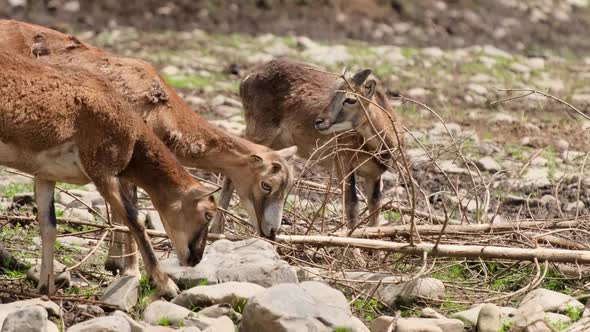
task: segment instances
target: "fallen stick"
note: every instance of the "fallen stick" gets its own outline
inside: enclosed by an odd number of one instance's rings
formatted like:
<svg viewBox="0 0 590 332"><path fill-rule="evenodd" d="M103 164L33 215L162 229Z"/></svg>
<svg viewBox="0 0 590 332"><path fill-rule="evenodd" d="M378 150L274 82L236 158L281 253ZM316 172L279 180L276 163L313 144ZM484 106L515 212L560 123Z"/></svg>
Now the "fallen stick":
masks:
<svg viewBox="0 0 590 332"><path fill-rule="evenodd" d="M95 300L84 298L72 296L64 296L56 295L48 296L40 294L15 290L3 287L0 287L0 293L15 295L30 298L47 298L50 300L59 300L77 302L91 304L112 309L113 310L122 310L119 306L113 304Z"/></svg>
<svg viewBox="0 0 590 332"><path fill-rule="evenodd" d="M541 248L523 248L491 246L438 244L435 250L435 244L429 243L419 243L411 246L407 243L392 242L380 240L343 237L311 235L278 235L275 242L287 244L298 244L322 246L347 247L380 250L420 256L426 253L432 256L447 257L500 259L524 261L545 261L584 264L590 264L590 251ZM91 226L104 229L110 229L129 233L128 227L113 225L115 226L102 225L93 223L62 218L57 220L68 223ZM207 239L213 241L223 239L234 241L248 239L249 237L234 235L209 234ZM164 231L146 230L147 234L154 237L168 237ZM27 217L0 216L2 218L24 219L29 220L35 218Z"/></svg>
<svg viewBox="0 0 590 332"><path fill-rule="evenodd" d="M449 225L445 227L445 234L475 233L481 234L487 232L491 233L495 232L516 231L525 229L528 230L551 229L560 229L575 228L583 222L579 220L565 220L563 221L532 221L486 224ZM340 237L367 238L378 238L389 237L401 233L410 231L410 225L395 225L393 226L369 227L356 229L352 234L348 234L348 231L341 231L332 235ZM422 234L429 235L438 234L443 230L443 225L417 225L415 230Z"/></svg>
<svg viewBox="0 0 590 332"><path fill-rule="evenodd" d="M276 243L303 244L321 246L352 247L388 251L421 256L426 253L432 256L445 257L470 258L502 259L524 261L545 261L571 263L586 264L590 264L590 251L558 249L540 248L524 248L489 246L473 245L461 245L439 244L434 251L435 244L429 243L419 243L412 246L406 243L402 243L370 239L351 238L323 236L277 235Z"/></svg>

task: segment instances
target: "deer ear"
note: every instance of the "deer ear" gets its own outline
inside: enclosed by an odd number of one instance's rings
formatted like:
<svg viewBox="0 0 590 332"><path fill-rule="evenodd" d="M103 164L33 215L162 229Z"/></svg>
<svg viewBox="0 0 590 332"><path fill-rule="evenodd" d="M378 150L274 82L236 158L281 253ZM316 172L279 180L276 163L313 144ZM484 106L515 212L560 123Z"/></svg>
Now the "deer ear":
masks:
<svg viewBox="0 0 590 332"><path fill-rule="evenodd" d="M248 157L248 163L251 168L255 168L260 167L263 163L263 159L259 155L253 154Z"/></svg>
<svg viewBox="0 0 590 332"><path fill-rule="evenodd" d="M365 98L370 99L372 98L376 90L376 86L377 84L375 80L374 79L370 79L366 81L364 85L364 89L363 94Z"/></svg>
<svg viewBox="0 0 590 332"><path fill-rule="evenodd" d="M286 148L279 150L275 151L284 159L288 159L295 155L296 154L298 149L295 145L288 148Z"/></svg>
<svg viewBox="0 0 590 332"><path fill-rule="evenodd" d="M355 86L360 87L365 81L372 72L370 69L365 69L356 73L351 79L351 80Z"/></svg>

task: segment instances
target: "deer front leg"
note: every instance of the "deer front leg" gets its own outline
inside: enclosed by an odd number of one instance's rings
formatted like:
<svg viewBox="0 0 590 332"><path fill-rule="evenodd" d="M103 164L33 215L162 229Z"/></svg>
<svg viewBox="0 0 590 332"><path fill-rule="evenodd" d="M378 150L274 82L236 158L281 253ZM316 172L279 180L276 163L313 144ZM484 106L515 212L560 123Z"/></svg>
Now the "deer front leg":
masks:
<svg viewBox="0 0 590 332"><path fill-rule="evenodd" d="M113 240L109 248L109 252L107 260L105 262L105 269L112 272L115 276L118 273L125 276L130 275L140 275L138 257L137 253L138 249L137 244L133 238L126 233L122 232L113 232ZM126 196L131 198L132 204L137 207L138 206L137 187L133 184L122 181L120 186L125 190ZM117 219L117 223L121 223L121 221Z"/></svg>
<svg viewBox="0 0 590 332"><path fill-rule="evenodd" d="M348 223L348 227L351 229L355 227L358 223L359 208L358 207L358 198L356 188L356 177L354 173L351 173L345 180L344 196L345 208L346 215Z"/></svg>
<svg viewBox="0 0 590 332"><path fill-rule="evenodd" d="M224 179L220 200L218 206L224 210L228 209L234 190L234 186L231 180L227 175ZM218 211L215 216L209 231L212 233L220 234L224 234L224 220L223 211Z"/></svg>
<svg viewBox="0 0 590 332"><path fill-rule="evenodd" d="M56 240L56 232L57 223L54 204L54 191L55 183L35 178L34 185L35 198L37 205L37 211L42 240L42 257L40 277L38 288L39 293L46 295L53 295L56 291L55 286L54 269L53 265L54 257L54 244Z"/></svg>
<svg viewBox="0 0 590 332"><path fill-rule="evenodd" d="M173 298L178 294L179 290L175 283L161 270L155 253L145 230L145 226L138 220L138 215L137 210L131 201L127 196L123 187L115 177L110 177L98 181L94 181L96 186L99 191L112 207L113 212L120 220L124 220L126 225L129 229L139 247L146 270L152 281L158 290L161 296L168 298Z"/></svg>
<svg viewBox="0 0 590 332"><path fill-rule="evenodd" d="M367 198L367 203L369 215L369 226L374 227L379 226L381 217L380 211L381 207L382 189L381 176L371 178L369 177L365 178L365 190Z"/></svg>

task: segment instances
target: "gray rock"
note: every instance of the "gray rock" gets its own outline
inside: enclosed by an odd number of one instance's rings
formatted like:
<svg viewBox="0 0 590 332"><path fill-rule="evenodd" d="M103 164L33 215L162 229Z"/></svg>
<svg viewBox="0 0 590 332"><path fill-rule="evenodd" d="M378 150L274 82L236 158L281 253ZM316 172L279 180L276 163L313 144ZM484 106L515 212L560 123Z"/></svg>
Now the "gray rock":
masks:
<svg viewBox="0 0 590 332"><path fill-rule="evenodd" d="M590 94L574 94L572 97L572 102L575 104L586 105L590 105Z"/></svg>
<svg viewBox="0 0 590 332"><path fill-rule="evenodd" d="M94 217L92 213L87 210L89 209L85 208L69 208L65 210L63 214L63 218L71 219L75 219L85 221L94 221Z"/></svg>
<svg viewBox="0 0 590 332"><path fill-rule="evenodd" d="M142 325L141 325L128 315L124 312L119 310L116 310L113 314L113 316L117 316L123 318L128 322L130 326L131 332L144 332L144 329Z"/></svg>
<svg viewBox="0 0 590 332"><path fill-rule="evenodd" d="M232 320L228 317L226 316L222 316L215 319L210 326L201 331L206 332L235 332L236 330Z"/></svg>
<svg viewBox="0 0 590 332"><path fill-rule="evenodd" d="M452 315L452 318L456 318L468 323L471 325L475 326L477 323L480 311L485 304L476 304L467 310L459 312ZM507 307L500 307L499 309L502 322L514 315L516 308Z"/></svg>
<svg viewBox="0 0 590 332"><path fill-rule="evenodd" d="M582 201L576 201L574 202L570 202L564 205L563 210L567 212L573 212L571 211L581 210L585 208L585 203Z"/></svg>
<svg viewBox="0 0 590 332"><path fill-rule="evenodd" d="M510 331L513 332L552 332L552 330L545 321L545 314L541 305L532 301L525 302L515 312L512 325Z"/></svg>
<svg viewBox="0 0 590 332"><path fill-rule="evenodd" d="M444 284L439 280L434 278L418 278L402 284L393 284L383 288L383 289L377 291L378 297L384 302L392 306L401 305L408 306L415 302L415 300L419 298L436 299L440 299L444 298L445 292Z"/></svg>
<svg viewBox="0 0 590 332"><path fill-rule="evenodd" d="M43 308L39 306L34 306L32 307L24 308L15 310L9 313L4 320L1 331L4 332L47 332L47 311Z"/></svg>
<svg viewBox="0 0 590 332"><path fill-rule="evenodd" d="M240 108L232 107L233 106L220 105L214 109L215 114L225 119L230 118L233 116L239 115L241 114L241 110Z"/></svg>
<svg viewBox="0 0 590 332"><path fill-rule="evenodd" d="M448 136L449 132L455 137L457 137L461 135L462 131L462 129L460 125L456 123L448 123L444 124L440 123L435 123L431 129L429 130L428 134L432 136Z"/></svg>
<svg viewBox="0 0 590 332"><path fill-rule="evenodd" d="M416 87L408 90L407 93L411 98L423 98L430 93L429 92L429 91L425 89L420 87Z"/></svg>
<svg viewBox="0 0 590 332"><path fill-rule="evenodd" d="M71 283L71 276L69 272L63 272L66 266L57 261L54 260L54 269L53 267L55 278L55 284L58 289L63 288L69 287ZM41 263L33 266L27 271L26 276L27 279L33 281L36 287L39 284L41 271Z"/></svg>
<svg viewBox="0 0 590 332"><path fill-rule="evenodd" d="M12 302L10 303L0 304L0 326L2 326L5 319L13 312L22 310L30 308L41 308L47 313L53 316L58 316L60 309L58 305L51 301L40 298L32 299Z"/></svg>
<svg viewBox="0 0 590 332"><path fill-rule="evenodd" d="M49 320L48 319L46 326L46 332L60 332L60 330L57 326L56 324Z"/></svg>
<svg viewBox="0 0 590 332"><path fill-rule="evenodd" d="M137 304L139 294L140 280L140 276L124 276L115 278L107 288L100 300L117 306L124 311L128 311Z"/></svg>
<svg viewBox="0 0 590 332"><path fill-rule="evenodd" d="M545 65L545 60L542 58L536 57L532 57L534 58L530 58L526 61L529 68L536 70L543 69Z"/></svg>
<svg viewBox="0 0 590 332"><path fill-rule="evenodd" d="M464 329L464 323L461 321L456 319L440 318L399 318L397 321L395 332L462 332Z"/></svg>
<svg viewBox="0 0 590 332"><path fill-rule="evenodd" d="M228 303L234 306L242 303L253 296L264 291L264 288L256 284L245 282L229 282L213 285L198 286L184 291L175 298L173 299L172 303L176 304L189 309L193 307L205 307L222 303Z"/></svg>
<svg viewBox="0 0 590 332"><path fill-rule="evenodd" d="M159 213L156 211L147 211L146 214L146 226L150 229L156 230L160 231L165 232L165 229L161 220Z"/></svg>
<svg viewBox="0 0 590 332"><path fill-rule="evenodd" d="M369 331L366 327L356 318L352 314L343 294L320 282L309 281L298 284L287 283L274 286L256 295L249 299L244 309L242 323L240 327L241 332L257 332L308 331L332 331L338 328L348 329L352 331Z"/></svg>
<svg viewBox="0 0 590 332"><path fill-rule="evenodd" d="M203 259L198 265L192 268L181 267L176 259L169 259L161 262L161 267L180 287L185 289L198 285L201 280L206 280L211 284L233 281L251 282L265 287L269 287L275 284L289 282L298 283L296 271L278 255L270 243L256 239L245 240L233 242L225 240L216 241L211 245L207 246Z"/></svg>
<svg viewBox="0 0 590 332"><path fill-rule="evenodd" d="M387 316L381 316L371 321L370 327L370 331L373 332L393 332L393 328L395 327L394 322L395 324L395 317Z"/></svg>
<svg viewBox="0 0 590 332"><path fill-rule="evenodd" d="M296 37L296 46L304 49L309 49L314 48L318 46L318 44L309 38L305 36L298 36L300 37Z"/></svg>
<svg viewBox="0 0 590 332"><path fill-rule="evenodd" d="M194 327L198 328L202 330L208 328L214 324L216 320L216 318L212 318L204 316L194 315L190 315L183 320L183 324L181 325L188 327Z"/></svg>
<svg viewBox="0 0 590 332"><path fill-rule="evenodd" d="M55 303L47 299L43 298L36 298L27 300L17 301L9 303L0 304L0 317L3 313L7 313L13 310L21 309L31 307L39 306L44 308L50 315L54 316L58 316L60 311L60 307Z"/></svg>
<svg viewBox="0 0 590 332"><path fill-rule="evenodd" d="M96 318L71 326L68 330L68 332L132 332L131 326L128 321L124 318L116 315L107 316Z"/></svg>
<svg viewBox="0 0 590 332"><path fill-rule="evenodd" d="M490 117L490 121L491 123L502 124L511 124L517 122L517 120L514 116L504 113L495 113Z"/></svg>
<svg viewBox="0 0 590 332"><path fill-rule="evenodd" d="M498 332L502 326L500 309L496 305L492 303L487 303L482 306L479 313L477 321L477 332Z"/></svg>
<svg viewBox="0 0 590 332"><path fill-rule="evenodd" d="M104 315L104 310L100 307L95 305L87 304L78 304L74 305L74 310L79 313L85 313L94 316L100 316Z"/></svg>
<svg viewBox="0 0 590 332"><path fill-rule="evenodd" d="M473 83L471 83L467 85L467 87L468 91L472 92L478 95L484 96L487 94L488 90L483 86L479 84Z"/></svg>
<svg viewBox="0 0 590 332"><path fill-rule="evenodd" d="M489 156L485 156L477 161L476 163L477 167L481 170L490 172L495 173L501 170L501 167L499 163L493 158Z"/></svg>
<svg viewBox="0 0 590 332"><path fill-rule="evenodd" d="M545 194L547 195L543 195L539 200L542 204L549 208L551 208L555 209L559 206L559 202L556 197L552 196L553 195Z"/></svg>
<svg viewBox="0 0 590 332"><path fill-rule="evenodd" d="M184 327L176 330L172 330L172 331L183 332L202 332L201 329L198 328L194 326L187 326L189 327ZM146 332L150 332L148 331L143 331Z"/></svg>
<svg viewBox="0 0 590 332"><path fill-rule="evenodd" d="M529 168L523 177L521 187L525 187L540 188L547 187L551 185L548 169L544 167L529 167Z"/></svg>
<svg viewBox="0 0 590 332"><path fill-rule="evenodd" d="M217 318L223 316L227 316L231 318L235 324L240 322L242 318L242 315L234 310L230 304L225 303L223 304L218 304L204 308L196 313L197 316L203 316L211 318Z"/></svg>
<svg viewBox="0 0 590 332"><path fill-rule="evenodd" d="M321 271L319 268L309 267L306 266L305 268L301 267L293 267L296 271L298 279L300 282L305 281L323 281L323 278L321 276Z"/></svg>
<svg viewBox="0 0 590 332"><path fill-rule="evenodd" d="M147 306L143 313L143 321L149 324L153 325L157 325L164 318L168 320L172 325L177 326L181 325L183 319L193 312L184 307L165 301L161 301L159 300L152 303Z"/></svg>
<svg viewBox="0 0 590 332"><path fill-rule="evenodd" d="M302 53L303 56L311 60L311 62L316 63L327 65L334 65L340 63L346 63L352 60L353 57L350 55L346 47L342 45L337 45L325 46L320 45L307 49Z"/></svg>
<svg viewBox="0 0 590 332"><path fill-rule="evenodd" d="M575 307L584 310L585 306L580 302L574 298L568 295L546 289L540 288L527 293L521 302L521 306L524 306L528 304L536 304L542 307L542 311L563 312L568 307Z"/></svg>
<svg viewBox="0 0 590 332"><path fill-rule="evenodd" d="M554 145L557 150L557 151L562 152L567 151L569 147L569 142L563 139L560 138L555 140Z"/></svg>

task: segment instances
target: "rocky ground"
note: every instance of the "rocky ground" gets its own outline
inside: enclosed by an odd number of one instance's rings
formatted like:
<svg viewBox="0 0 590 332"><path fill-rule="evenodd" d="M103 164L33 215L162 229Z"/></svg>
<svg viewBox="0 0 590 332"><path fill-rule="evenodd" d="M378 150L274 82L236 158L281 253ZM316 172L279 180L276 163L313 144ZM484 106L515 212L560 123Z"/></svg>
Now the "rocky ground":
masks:
<svg viewBox="0 0 590 332"><path fill-rule="evenodd" d="M588 250L588 209L590 205L590 174L587 164L590 122L566 103L587 115L590 104L590 57L582 56L586 40L570 48L587 6L587 1L529 1L523 10L516 1L501 1L509 8L515 8L512 26L507 18L473 39L459 32L442 39L436 24L409 26L420 30L402 31L400 26L381 21L384 36L373 36L371 43L337 37L337 41L305 38L304 33L268 34L212 33L212 26L156 32L116 26L87 30L74 24L78 38L120 54L141 58L154 64L192 107L214 124L239 135L245 128L238 92L239 80L257 64L282 56L318 65L338 73L344 66L373 69L405 126L410 169L418 190L417 210L430 211L418 219L418 225L428 225L447 215L449 223L512 223L514 230L486 234L449 233L444 236L421 234L421 241L448 244L483 244L524 248L545 247ZM179 269L167 240L153 239L162 264L184 292L170 302L159 300L145 277L112 278L101 266L107 255L107 243L98 243L103 231L89 226L61 223L56 249L62 298L26 300L35 287L41 241L34 217L31 179L8 170L0 171L1 213L13 217L3 220L0 239L23 266L5 265L0 280L2 331L22 331L23 326L31 326L30 331L64 331L235 331L348 331L475 331L575 331L590 330L590 313L584 304L590 294L590 273L586 267L575 264L544 264L503 260L419 257L310 246L281 245L275 248L262 240L218 241L208 246L204 261L193 269ZM307 183L320 185L313 190L303 185L294 188L288 200L282 234L328 234L341 230L341 196L334 192L323 206L329 174L298 160L294 167ZM63 190L56 194L56 211L59 217L101 223L107 214L104 202L92 186L59 185ZM409 223L407 180L395 170L385 174L385 220L395 226ZM446 9L474 25L479 20L498 20L497 15L484 16L486 6L470 8L451 2ZM573 220L577 222L572 229L519 229L519 221ZM554 34L543 40L541 32L514 34L530 22L552 22ZM229 226L232 233L251 235L253 231L239 222L246 216L236 200L231 210L236 217ZM164 230L148 201L142 200L142 215L151 229ZM551 96L536 94L496 103L528 92L506 92L499 89L535 89ZM74 270L62 273L64 267L79 263L97 245L98 250ZM407 242L411 236L405 231L391 236L394 241ZM198 177L220 184L217 175L197 172ZM570 30L558 28L567 14ZM569 52L554 46L564 36L563 43ZM504 30L511 38L492 38ZM408 14L410 2L400 1ZM440 1L428 10L440 11ZM227 19L227 31L237 22ZM321 212L321 225L312 221ZM222 15L211 10L209 18ZM412 102L424 102L431 110ZM163 8L157 15L168 16ZM466 25L457 24L458 32Z"/></svg>

